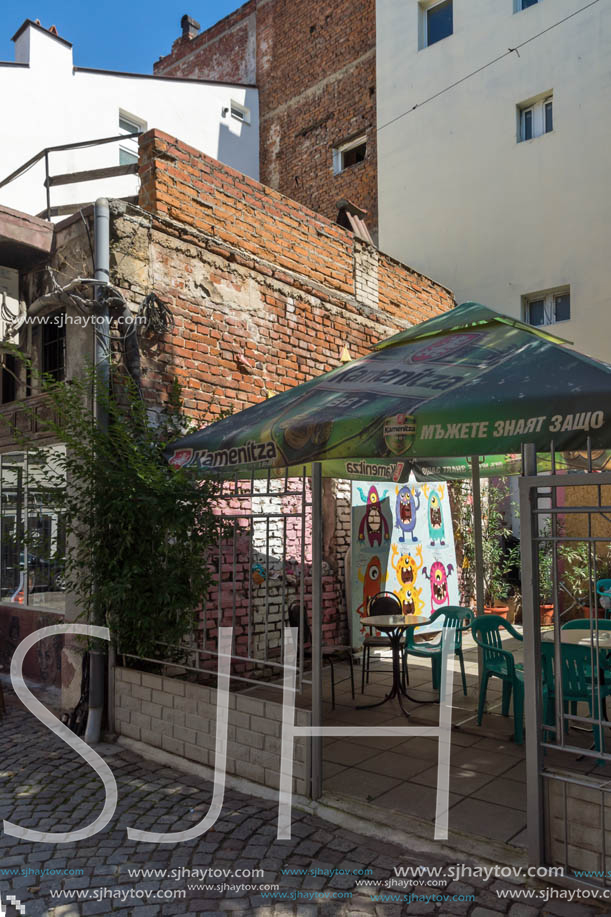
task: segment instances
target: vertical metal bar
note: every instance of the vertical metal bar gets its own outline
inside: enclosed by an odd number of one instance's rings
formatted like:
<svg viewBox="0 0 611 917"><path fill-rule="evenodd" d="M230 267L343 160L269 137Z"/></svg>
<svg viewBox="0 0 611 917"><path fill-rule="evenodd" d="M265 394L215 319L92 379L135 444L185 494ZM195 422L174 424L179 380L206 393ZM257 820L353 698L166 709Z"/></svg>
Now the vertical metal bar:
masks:
<svg viewBox="0 0 611 917"><path fill-rule="evenodd" d="M605 790L601 787L601 819L602 841L601 848L602 846L602 862L601 867L604 878L604 885L607 886L608 872L606 846L606 830L605 807Z"/></svg>
<svg viewBox="0 0 611 917"><path fill-rule="evenodd" d="M4 456L0 455L0 602L4 597L3 589L4 581L4 556L2 552L2 546L4 543L6 515L4 509Z"/></svg>
<svg viewBox="0 0 611 917"><path fill-rule="evenodd" d="M45 151L44 159L45 165L45 177L46 199L46 216L47 222L51 217L50 185L49 178L50 178L49 171L49 155L48 151Z"/></svg>
<svg viewBox="0 0 611 917"><path fill-rule="evenodd" d="M521 548L524 646L525 696L529 700L525 705L527 797L527 833L529 861L533 865L540 865L544 862L545 852L542 770L542 751L540 745L542 716L541 666L540 631L538 613L538 569L538 546L533 537L533 528L536 522L533 495L527 476L536 474L536 453L534 445L528 444L524 447L523 466L523 476L519 483L520 489Z"/></svg>
<svg viewBox="0 0 611 917"><path fill-rule="evenodd" d="M236 616L236 600L237 592L235 584L237 583L237 527L238 519L236 516L232 521L232 572L233 576L232 601L232 635L235 634Z"/></svg>
<svg viewBox="0 0 611 917"><path fill-rule="evenodd" d="M305 573L306 541L306 521L307 499L307 478L305 466L302 470L301 481L301 546L300 569L299 597L300 607L300 628L302 633L305 633ZM299 652L298 691L302 691L302 684L304 669L305 648L303 639L299 646Z"/></svg>
<svg viewBox="0 0 611 917"><path fill-rule="evenodd" d="M474 532L475 564L476 599L477 616L484 615L484 571L483 548L481 495L481 484L479 460L479 456L471 456L473 502Z"/></svg>
<svg viewBox="0 0 611 917"><path fill-rule="evenodd" d="M322 727L322 568L322 470L321 463L315 461L312 465L312 666L312 727ZM312 799L318 799L322 793L322 737L312 736Z"/></svg>
<svg viewBox="0 0 611 917"><path fill-rule="evenodd" d="M270 557L270 527L269 523L270 519L269 513L266 512L265 519L266 527L265 550L266 565L265 572L265 604L264 627L264 658L266 662L269 657L269 638L268 629L269 607L269 583L270 565L269 561ZM269 488L267 492L269 496Z"/></svg>
<svg viewBox="0 0 611 917"><path fill-rule="evenodd" d="M251 473L250 488L250 510L249 533L249 548L248 555L249 559L248 578L248 618L247 622L248 632L248 645L247 656L254 657L253 646L253 554L254 532L255 521L253 507L254 479L254 468Z"/></svg>
<svg viewBox="0 0 611 917"><path fill-rule="evenodd" d="M24 451L24 471L25 471L23 488L24 492L24 502L23 511L24 515L23 524L23 545L24 567L24 604L29 606L29 553L28 549L29 527L29 470L28 451Z"/></svg>
<svg viewBox="0 0 611 917"><path fill-rule="evenodd" d="M568 806L567 802L568 786L567 782L563 782L563 817L564 827L563 831L564 851L564 862L565 872L568 867L568 828L569 824L568 819Z"/></svg>
<svg viewBox="0 0 611 917"><path fill-rule="evenodd" d="M286 611L286 561L287 539L287 517L283 513L282 518L283 531L282 552L281 581L281 627L284 628L285 615ZM284 662L284 641L281 633L281 662ZM303 630L300 633L300 642L303 642Z"/></svg>

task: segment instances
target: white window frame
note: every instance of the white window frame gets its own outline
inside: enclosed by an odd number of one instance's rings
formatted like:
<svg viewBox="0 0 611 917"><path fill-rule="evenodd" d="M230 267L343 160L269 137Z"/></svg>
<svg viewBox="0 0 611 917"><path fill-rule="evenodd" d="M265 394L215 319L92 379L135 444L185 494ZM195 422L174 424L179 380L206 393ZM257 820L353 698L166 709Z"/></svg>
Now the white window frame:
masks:
<svg viewBox="0 0 611 917"><path fill-rule="evenodd" d="M348 167L344 166L344 154L353 149L364 144L367 148L367 134L364 134L333 149L333 171L335 176L343 172L347 168L352 168L352 166ZM366 148L365 157L367 154L367 150Z"/></svg>
<svg viewBox="0 0 611 917"><path fill-rule="evenodd" d="M250 109L237 101L238 100L230 99L229 116L243 124L250 125L251 121L251 116Z"/></svg>
<svg viewBox="0 0 611 917"><path fill-rule="evenodd" d="M531 99L521 103L517 107L517 142L529 142L542 136L548 133L553 133L554 129L554 96L552 90ZM525 136L525 116L528 111L532 112L532 136L527 140ZM546 108L549 102L552 106L552 129L546 132Z"/></svg>
<svg viewBox="0 0 611 917"><path fill-rule="evenodd" d="M119 125L117 133L127 135L134 132L131 128L143 133L147 128L147 122L120 108L119 113ZM134 157L131 162L137 162L139 156L138 141L138 137L126 137L125 141L120 141L119 146L119 158L121 158L121 151L130 157ZM131 127L122 126L120 122L125 122Z"/></svg>
<svg viewBox="0 0 611 917"><path fill-rule="evenodd" d="M428 12L446 1L444 0L423 0L419 5L419 50L423 50L431 46L428 42ZM453 18L452 33L445 38L451 37L454 33L454 15L453 4L454 0L452 0L452 16ZM439 44L438 41L433 44ZM440 39L442 42L444 39Z"/></svg>
<svg viewBox="0 0 611 917"><path fill-rule="evenodd" d="M572 320L571 293L569 285L535 293L527 294L522 297L522 309L523 319L526 323L531 324L530 317L530 307L531 303L543 301L544 315L544 322L540 325L536 325L532 327L541 327L558 324L562 324ZM569 318L558 320L556 316L556 298L562 296L569 295Z"/></svg>

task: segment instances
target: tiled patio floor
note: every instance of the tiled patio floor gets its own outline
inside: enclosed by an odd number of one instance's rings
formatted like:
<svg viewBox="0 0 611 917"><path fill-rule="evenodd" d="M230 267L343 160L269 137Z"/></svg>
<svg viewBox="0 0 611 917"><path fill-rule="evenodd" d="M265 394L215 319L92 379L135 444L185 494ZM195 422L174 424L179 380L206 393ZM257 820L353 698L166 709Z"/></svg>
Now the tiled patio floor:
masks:
<svg viewBox="0 0 611 917"><path fill-rule="evenodd" d="M463 695L458 660L454 661L453 724L451 755L449 830L519 847L526 846L526 780L524 747L513 742L513 716L502 717L500 681L493 679L489 683L486 711L481 728L477 726L478 673L477 648L471 638L465 635L463 642L467 680L467 697ZM392 813L422 820L425 834L433 835L436 795L438 743L436 738L383 738L352 737L324 740L323 788L325 795L354 799ZM403 700L411 716L403 717L396 699L370 710L356 709L361 704L378 701L389 689L392 681L390 653L382 650L373 660L370 681L361 695L361 667L354 666L356 698L351 697L348 664L336 665L336 708L332 710L329 667L323 669L324 726L396 726L437 725L440 707L432 702L415 703ZM409 657L409 690L418 696L432 696L430 662ZM565 755L554 762L549 754L545 764L611 777L611 768L599 768L592 758L582 760ZM518 663L522 657L522 643L512 638L504 641L504 646L513 652ZM591 741L591 733L572 733L574 745L588 747ZM309 706L310 688L305 688L299 699L299 706ZM277 700L277 691L269 696Z"/></svg>
<svg viewBox="0 0 611 917"><path fill-rule="evenodd" d="M478 688L476 647L469 639L464 644L468 694L464 697L457 661L454 670L453 725L451 756L449 829L519 846L525 845L526 806L524 747L513 743L513 719L500 716L500 682L493 680L489 684L487 712L481 727L477 727L475 718ZM424 820L432 825L435 815L438 744L437 738L359 738L324 741L324 791L334 795L349 796L404 815ZM372 674L362 696L360 667L355 667L356 701L352 701L349 680L336 687L336 709L331 710L329 674L325 667L325 725L411 726L438 724L439 706L434 703L403 702L411 714L409 718L402 716L396 699L371 710L355 710L356 705L381 698L391 686L390 657L385 651L372 661ZM433 697L430 662L411 657L409 661L409 689L417 697ZM520 655L519 643L507 640L508 647ZM336 673L337 680L348 674L347 667Z"/></svg>

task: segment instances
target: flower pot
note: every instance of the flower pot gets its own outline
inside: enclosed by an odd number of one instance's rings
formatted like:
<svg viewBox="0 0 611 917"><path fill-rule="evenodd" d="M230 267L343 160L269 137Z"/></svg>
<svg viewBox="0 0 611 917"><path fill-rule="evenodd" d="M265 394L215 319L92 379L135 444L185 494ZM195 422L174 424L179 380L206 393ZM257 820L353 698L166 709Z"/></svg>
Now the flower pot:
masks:
<svg viewBox="0 0 611 917"><path fill-rule="evenodd" d="M553 623L554 609L554 604L543 604L539 606L540 608L540 621L542 625L549 625Z"/></svg>
<svg viewBox="0 0 611 917"><path fill-rule="evenodd" d="M495 614L507 619L509 614L509 605L504 605L499 603L491 606L484 606L484 614Z"/></svg>

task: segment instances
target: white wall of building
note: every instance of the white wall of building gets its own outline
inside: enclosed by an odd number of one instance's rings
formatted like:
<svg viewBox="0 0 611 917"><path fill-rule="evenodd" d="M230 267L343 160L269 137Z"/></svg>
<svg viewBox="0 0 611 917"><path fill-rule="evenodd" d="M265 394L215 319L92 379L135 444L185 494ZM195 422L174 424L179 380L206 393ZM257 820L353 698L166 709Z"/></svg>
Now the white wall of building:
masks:
<svg viewBox="0 0 611 917"><path fill-rule="evenodd" d="M119 134L119 115L121 111L145 123L147 129L160 129L253 178L258 178L258 94L256 89L226 84L110 73L73 67L72 46L40 27L30 23L15 39L15 63L0 63L0 98L2 102L2 142L0 146L0 181L45 147ZM138 177L129 176L51 188L52 205L91 201L100 195L119 197L138 194ZM40 163L26 174L0 190L0 203L36 215L45 208L44 165ZM104 146L50 154L50 171L52 175L119 165L119 142ZM231 116L232 100L250 111L250 124L243 123Z"/></svg>
<svg viewBox="0 0 611 917"><path fill-rule="evenodd" d="M611 3L599 3L513 53L425 105L421 103L488 62L584 6L583 0L546 0L516 13L517 0L454 0L454 34L419 51L419 0L377 0L377 83L380 248L453 289L458 302L472 299L519 317L524 295L570 285L572 320L551 325L550 330L573 341L579 349L603 359L611 360L611 186L609 175L611 140ZM550 90L553 94L554 131L526 142L517 142L517 105ZM416 105L422 106L386 127L386 123Z"/></svg>

